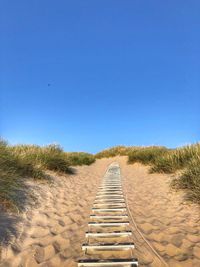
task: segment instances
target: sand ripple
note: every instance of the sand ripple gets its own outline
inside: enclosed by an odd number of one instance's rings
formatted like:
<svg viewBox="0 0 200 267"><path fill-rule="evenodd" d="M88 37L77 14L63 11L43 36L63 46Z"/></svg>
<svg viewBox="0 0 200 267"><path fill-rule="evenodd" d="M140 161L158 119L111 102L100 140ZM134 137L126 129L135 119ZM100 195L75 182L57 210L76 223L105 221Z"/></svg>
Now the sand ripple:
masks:
<svg viewBox="0 0 200 267"><path fill-rule="evenodd" d="M106 159L98 160L91 166L76 167L76 174L69 176L54 176L54 181L52 185L39 185L42 190L38 194L39 206L34 208L30 209L21 216L20 220L15 220L16 232L10 244L2 249L1 253L0 264L1 267L33 267L37 266L46 267L71 267L76 266L76 260L82 255L81 246L85 239L85 233L91 208L97 192L97 188L101 181L107 167L112 161L119 161L123 178L124 188L127 194L127 198L131 213L136 222L138 227L150 244L165 261L172 267L200 267L200 217L199 208L194 205L184 204L184 193L171 191L169 185L171 179L168 175L152 174L148 174L148 168L137 164L127 166L125 157L118 157L114 159ZM134 225L132 225L136 248L136 253L139 260L140 266L159 267L163 266L159 260L155 256L143 240L134 229ZM0 219L0 224L5 223L2 216Z"/></svg>

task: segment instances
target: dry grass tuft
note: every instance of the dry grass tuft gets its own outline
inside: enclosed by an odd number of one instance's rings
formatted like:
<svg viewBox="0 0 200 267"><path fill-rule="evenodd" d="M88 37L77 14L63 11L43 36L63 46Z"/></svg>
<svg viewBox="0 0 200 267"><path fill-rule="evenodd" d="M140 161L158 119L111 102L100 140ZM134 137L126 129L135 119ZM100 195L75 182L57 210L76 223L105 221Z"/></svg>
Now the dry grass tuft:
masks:
<svg viewBox="0 0 200 267"><path fill-rule="evenodd" d="M12 146L8 145L4 140L0 140L0 208L14 210L18 210L23 209L22 202L24 202L26 198L28 193L26 189L26 179L39 179L48 180L49 176L45 174L45 170L50 170L58 172L71 173L71 169L70 166L87 164L88 165L92 164L95 160L94 156L90 154L81 152L79 153L68 153L64 152L62 148L58 145L53 144L46 146L41 147L36 145L18 145Z"/></svg>
<svg viewBox="0 0 200 267"><path fill-rule="evenodd" d="M177 149L169 149L165 147L159 146L138 147L136 146L118 146L109 148L102 151L96 154L96 158L109 157L120 155L128 155L128 163L132 163L139 162L146 165L151 165L150 172L169 173L174 173L181 170L182 175L180 175L178 179L173 180L172 185L174 187L187 190L190 196L190 198L194 201L200 202L200 143L194 144L176 148Z"/></svg>

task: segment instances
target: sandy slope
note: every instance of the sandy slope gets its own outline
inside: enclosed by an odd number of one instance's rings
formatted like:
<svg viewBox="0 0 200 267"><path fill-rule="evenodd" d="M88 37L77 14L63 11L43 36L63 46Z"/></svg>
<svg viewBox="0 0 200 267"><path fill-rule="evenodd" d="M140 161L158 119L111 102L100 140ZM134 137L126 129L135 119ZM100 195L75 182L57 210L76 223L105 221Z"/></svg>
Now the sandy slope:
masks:
<svg viewBox="0 0 200 267"><path fill-rule="evenodd" d="M13 243L1 251L0 266L14 266L18 267L43 266L65 266L69 267L76 266L75 260L81 255L81 245L84 240L84 234L87 229L87 222L97 189L107 166L115 159L120 163L122 175L124 180L124 189L127 193L127 198L131 213L139 228L150 243L162 257L166 260L169 265L174 267L183 266L200 266L200 216L198 207L194 205L189 206L182 204L183 197L183 193L170 192L169 187L170 176L154 174L148 174L148 168L137 164L127 166L125 157L118 157L114 159L105 159L99 160L91 166L83 166L77 168L77 173L68 177L55 176L53 186L45 185L41 185L41 192L39 195L40 206L24 213L22 220L18 225L18 229L17 238L13 238ZM138 234L133 224L133 230L136 246L136 254L139 258L140 266L150 266L154 267L163 266L148 246ZM2 215L0 221L0 226L3 221Z"/></svg>
<svg viewBox="0 0 200 267"><path fill-rule="evenodd" d="M184 193L171 191L169 185L171 179L169 176L161 174L149 174L147 169L150 169L139 164L129 165L127 166L124 159L120 159L122 174L128 199L128 203L130 207L131 213L139 228L150 243L163 258L165 259L169 266L174 267L182 266L185 267L196 267L200 266L200 211L199 206L184 204Z"/></svg>

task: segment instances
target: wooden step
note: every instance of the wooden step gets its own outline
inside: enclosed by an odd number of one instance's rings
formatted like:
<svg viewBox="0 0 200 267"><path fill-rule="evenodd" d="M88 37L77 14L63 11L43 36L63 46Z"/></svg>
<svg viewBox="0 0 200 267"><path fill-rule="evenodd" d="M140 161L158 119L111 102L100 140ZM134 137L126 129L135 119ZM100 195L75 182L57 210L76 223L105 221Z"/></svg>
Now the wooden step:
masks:
<svg viewBox="0 0 200 267"><path fill-rule="evenodd" d="M97 219L104 219L104 218L108 219L115 218L115 219L128 218L128 215L127 214L119 215L96 215L92 214L91 213L90 218Z"/></svg>
<svg viewBox="0 0 200 267"><path fill-rule="evenodd" d="M100 259L102 260L96 259L87 259L79 260L78 263L78 267L96 267L94 266L101 267L119 267L117 266L124 267L137 267L138 265L138 260L135 258L130 258L124 259L118 258L120 259L115 258L113 259Z"/></svg>
<svg viewBox="0 0 200 267"><path fill-rule="evenodd" d="M96 212L94 211L103 212L119 212L120 211L121 212L126 211L126 207L121 208L123 207L117 208L111 207L113 208L92 208L92 211Z"/></svg>
<svg viewBox="0 0 200 267"><path fill-rule="evenodd" d="M132 234L132 232L130 231L115 231L113 232L86 232L86 237L116 237L127 236L131 236Z"/></svg>
<svg viewBox="0 0 200 267"><path fill-rule="evenodd" d="M110 204L108 205L113 204L117 204L121 203L125 204L125 203L124 199L120 200L116 200L110 199L112 200L101 199L103 200L96 200L94 203L94 205L99 204Z"/></svg>
<svg viewBox="0 0 200 267"><path fill-rule="evenodd" d="M106 250L104 249L108 250L106 249L112 250L116 250L128 248L129 249L134 248L134 243L130 242L125 242L127 243L97 243L93 244L85 243L82 245L82 250L89 249L101 249Z"/></svg>
<svg viewBox="0 0 200 267"><path fill-rule="evenodd" d="M109 222L89 222L88 225L91 226L116 226L129 225L129 221L119 221L121 222L117 221L113 221Z"/></svg>
<svg viewBox="0 0 200 267"><path fill-rule="evenodd" d="M125 208L125 207L124 203L97 203L93 205L95 206L93 207L107 207L105 208L118 207Z"/></svg>

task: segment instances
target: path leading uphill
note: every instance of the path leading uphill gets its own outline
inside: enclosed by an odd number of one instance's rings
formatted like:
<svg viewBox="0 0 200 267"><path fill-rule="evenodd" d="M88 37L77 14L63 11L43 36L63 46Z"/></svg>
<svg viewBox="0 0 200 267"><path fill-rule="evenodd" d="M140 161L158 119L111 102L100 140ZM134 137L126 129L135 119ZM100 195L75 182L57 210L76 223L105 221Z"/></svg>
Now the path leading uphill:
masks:
<svg viewBox="0 0 200 267"><path fill-rule="evenodd" d="M138 262L136 258L134 258L134 244L132 238L132 233L130 229L130 223L128 213L124 196L120 172L120 168L118 163L112 163L108 168L98 189L96 197L91 210L90 220L88 223L88 230L86 233L86 242L81 246L85 253L84 258L79 260L78 265L80 267L102 266L103 267L107 266L114 267L116 266L121 267L127 266L128 267L138 267Z"/></svg>
<svg viewBox="0 0 200 267"><path fill-rule="evenodd" d="M148 174L148 168L138 164L131 165L127 165L125 157L98 160L90 166L77 167L75 175L65 176L54 176L52 185L44 184L38 184L39 191L38 196L39 206L31 209L24 213L20 221L17 226L17 237L13 237L12 244L2 249L0 259L0 267L33 267L37 266L48 267L73 267L77 266L77 260L84 256L81 246L85 241L85 233L88 229L88 223L94 201L100 184L107 168L113 161L117 161L121 168L121 172L124 195L127 197L126 202L130 210L130 224L133 235L133 241L135 245L134 253L139 262L139 266L147 266L151 267L165 266L156 255L157 253L167 262L169 266L200 267L200 219L199 208L193 204L189 206L182 203L184 194L179 192L171 192L169 188L170 177L166 175L152 174ZM4 222L5 231L6 227L4 218L0 216L0 228ZM140 230L147 242L141 237L137 230ZM136 222L136 226L132 220L133 218Z"/></svg>
<svg viewBox="0 0 200 267"><path fill-rule="evenodd" d="M106 267L138 267L138 261L137 256L141 259L139 266L155 266L166 267L168 265L157 253L143 236L137 227L134 222L124 194L119 164L117 162L113 162L108 168L98 189L96 197L91 210L90 220L88 223L88 230L86 233L86 242L81 246L85 253L84 258L79 260L78 266L81 267L99 266ZM134 243L134 239L137 244Z"/></svg>

